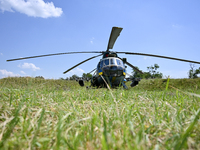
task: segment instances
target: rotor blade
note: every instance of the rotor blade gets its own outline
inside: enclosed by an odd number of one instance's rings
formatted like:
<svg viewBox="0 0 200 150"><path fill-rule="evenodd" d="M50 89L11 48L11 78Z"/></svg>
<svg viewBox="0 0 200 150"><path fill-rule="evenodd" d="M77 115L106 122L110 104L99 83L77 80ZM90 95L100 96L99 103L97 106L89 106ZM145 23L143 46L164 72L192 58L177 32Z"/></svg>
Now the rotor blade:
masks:
<svg viewBox="0 0 200 150"><path fill-rule="evenodd" d="M101 56L103 54L99 54L101 55L94 56L83 61L72 67L66 71L62 73L64 74L68 72L74 68L84 63L85 62L97 57Z"/></svg>
<svg viewBox="0 0 200 150"><path fill-rule="evenodd" d="M126 61L125 63L136 71L142 74L143 74L143 72L139 70L139 69L128 62ZM118 58L122 60L122 58L118 57L116 58Z"/></svg>
<svg viewBox="0 0 200 150"><path fill-rule="evenodd" d="M128 62L125 63L128 65L136 71L142 74L144 73L137 68Z"/></svg>
<svg viewBox="0 0 200 150"><path fill-rule="evenodd" d="M41 57L52 56L57 55L70 54L83 53L102 53L105 51L85 51L81 52L73 52L59 53L51 54L41 55L35 56L25 57L13 59L6 60L9 61L13 61L25 59L36 58Z"/></svg>
<svg viewBox="0 0 200 150"><path fill-rule="evenodd" d="M113 27L111 32L108 44L107 48L107 52L110 50L108 49L112 49L116 40L120 34L120 33L123 28L117 27Z"/></svg>
<svg viewBox="0 0 200 150"><path fill-rule="evenodd" d="M177 58L170 57L158 55L149 54L139 53L125 52L118 52L116 53L121 53L133 55L138 55L149 56L162 58L175 60L187 62L200 64L200 62L189 60Z"/></svg>
<svg viewBox="0 0 200 150"><path fill-rule="evenodd" d="M96 68L94 69L90 72L89 73L89 74L96 70Z"/></svg>

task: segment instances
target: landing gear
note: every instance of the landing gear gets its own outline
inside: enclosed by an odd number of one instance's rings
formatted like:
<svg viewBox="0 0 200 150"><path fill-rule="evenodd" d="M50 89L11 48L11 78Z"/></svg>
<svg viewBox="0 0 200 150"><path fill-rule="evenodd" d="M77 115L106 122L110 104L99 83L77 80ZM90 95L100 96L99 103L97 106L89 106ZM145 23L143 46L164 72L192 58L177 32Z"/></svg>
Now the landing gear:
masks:
<svg viewBox="0 0 200 150"><path fill-rule="evenodd" d="M98 87L99 85L97 77L93 76L91 80L91 86L96 87L94 86Z"/></svg>
<svg viewBox="0 0 200 150"><path fill-rule="evenodd" d="M124 82L121 82L124 89L128 89L128 88L125 84Z"/></svg>
<svg viewBox="0 0 200 150"><path fill-rule="evenodd" d="M137 78L133 79L131 84L129 85L132 87L133 87L139 84L140 78Z"/></svg>

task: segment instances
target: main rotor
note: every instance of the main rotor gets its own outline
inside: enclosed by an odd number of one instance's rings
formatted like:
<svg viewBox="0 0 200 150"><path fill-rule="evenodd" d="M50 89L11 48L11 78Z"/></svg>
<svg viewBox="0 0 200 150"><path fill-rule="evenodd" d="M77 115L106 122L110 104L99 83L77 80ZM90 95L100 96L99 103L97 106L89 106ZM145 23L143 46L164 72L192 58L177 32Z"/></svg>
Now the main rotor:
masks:
<svg viewBox="0 0 200 150"><path fill-rule="evenodd" d="M116 40L120 34L123 28L119 27L113 27L111 32L108 44L106 52L109 52L109 49L112 49L114 45Z"/></svg>
<svg viewBox="0 0 200 150"><path fill-rule="evenodd" d="M109 50L112 49L115 43L123 28L119 27L113 27L111 31L110 37L108 43L108 45L106 51L88 51L76 52L72 52L58 53L52 54L40 55L36 56L22 57L14 59L10 59L6 61L14 61L18 60L34 58L50 56L60 55L69 54L87 53L98 53L99 55L94 56L87 59L79 63L67 70L68 71L63 72L64 74L68 72L74 68L90 60L103 55L103 58L110 57L116 57L122 60L123 60L123 62L132 68L140 73L142 73L143 72L139 70L134 66L128 62L127 63L126 59L121 59L123 58L118 57L117 53L132 55L136 55L147 56L155 57L168 59L181 61L193 63L200 64L200 62L189 60L177 58L165 56L150 54L141 53L125 52L114 52Z"/></svg>

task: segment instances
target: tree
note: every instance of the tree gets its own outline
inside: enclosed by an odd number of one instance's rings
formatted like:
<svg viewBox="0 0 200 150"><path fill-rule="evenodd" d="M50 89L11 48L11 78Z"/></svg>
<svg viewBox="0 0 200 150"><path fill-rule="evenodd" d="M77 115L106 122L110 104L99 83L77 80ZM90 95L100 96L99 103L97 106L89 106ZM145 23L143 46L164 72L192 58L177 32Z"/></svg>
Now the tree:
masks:
<svg viewBox="0 0 200 150"><path fill-rule="evenodd" d="M37 76L34 78L43 79L45 78L42 76Z"/></svg>
<svg viewBox="0 0 200 150"><path fill-rule="evenodd" d="M148 72L143 72L143 74L140 73L134 70L132 72L134 78L147 78L145 79L152 78L162 78L163 74L157 71L159 67L159 65L158 64L154 64L154 66L147 67ZM138 67L135 68L140 69Z"/></svg>
<svg viewBox="0 0 200 150"><path fill-rule="evenodd" d="M195 79L193 78L198 78L198 74L200 74L200 66L198 70L197 68L195 71L194 67L195 69L195 65L194 64L190 64L189 77L190 78Z"/></svg>
<svg viewBox="0 0 200 150"><path fill-rule="evenodd" d="M149 79L147 78L151 78L151 74L148 72L143 72L142 78Z"/></svg>
<svg viewBox="0 0 200 150"><path fill-rule="evenodd" d="M80 77L78 77L78 76L74 74L75 75L71 75L73 76L68 79L72 80L75 80Z"/></svg>
<svg viewBox="0 0 200 150"><path fill-rule="evenodd" d="M89 73L85 74L87 73L83 73L82 77L85 78L92 78L92 74Z"/></svg>
<svg viewBox="0 0 200 150"><path fill-rule="evenodd" d="M156 70L160 67L159 66L158 64L154 64L154 66L147 67L148 71L149 69L149 73L151 76L151 78L163 78L161 77L164 75Z"/></svg>
<svg viewBox="0 0 200 150"><path fill-rule="evenodd" d="M143 75L137 71L136 72L133 68L132 74L134 78L142 78ZM136 66L136 67L138 70L140 69Z"/></svg>

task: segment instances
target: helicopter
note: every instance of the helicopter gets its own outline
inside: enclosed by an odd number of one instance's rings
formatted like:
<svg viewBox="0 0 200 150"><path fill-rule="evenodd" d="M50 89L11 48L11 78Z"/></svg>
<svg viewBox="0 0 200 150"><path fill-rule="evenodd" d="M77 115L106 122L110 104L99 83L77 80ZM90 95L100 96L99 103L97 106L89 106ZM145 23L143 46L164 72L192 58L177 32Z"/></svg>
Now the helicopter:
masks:
<svg viewBox="0 0 200 150"><path fill-rule="evenodd" d="M112 50L115 43L123 28L119 27L112 27L112 28L107 48L105 51L92 51L72 52L59 53L33 56L6 60L9 61L14 61L18 60L34 58L50 56L61 55L69 54L88 53L98 53L98 55L89 58L79 63L65 71L64 74L68 72L78 66L88 61L97 57L102 56L102 59L98 62L97 67L92 71L90 73L94 71L95 71L91 79L91 86L96 87L106 87L109 83L110 87L114 87L123 86L124 89L128 89L128 88L125 83L125 81L132 81L130 85L132 87L136 86L139 83L140 79L136 78L126 78L127 73L126 69L127 65L136 71L142 74L144 73L138 69L134 66L128 62L126 58L122 58L118 56L118 54L137 55L148 56L162 58L175 60L187 62L200 64L200 62L188 60L177 58L165 56L150 54L140 53L128 52L110 51L111 48ZM80 86L84 86L84 78L80 78L76 80L78 81Z"/></svg>

